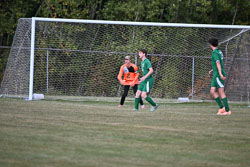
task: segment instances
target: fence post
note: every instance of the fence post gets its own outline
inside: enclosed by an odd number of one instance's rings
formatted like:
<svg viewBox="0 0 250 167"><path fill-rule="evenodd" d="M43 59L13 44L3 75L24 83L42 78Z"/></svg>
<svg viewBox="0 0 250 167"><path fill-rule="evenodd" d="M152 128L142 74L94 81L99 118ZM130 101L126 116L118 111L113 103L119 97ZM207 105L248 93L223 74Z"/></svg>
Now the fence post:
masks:
<svg viewBox="0 0 250 167"><path fill-rule="evenodd" d="M49 80L49 50L47 50L47 66L46 70L47 74L47 82L46 87L47 85L46 89L47 87L47 94L48 94Z"/></svg>
<svg viewBox="0 0 250 167"><path fill-rule="evenodd" d="M194 59L195 59L193 56L192 61L192 98L193 100L194 92L194 73L195 63L194 65L195 61Z"/></svg>

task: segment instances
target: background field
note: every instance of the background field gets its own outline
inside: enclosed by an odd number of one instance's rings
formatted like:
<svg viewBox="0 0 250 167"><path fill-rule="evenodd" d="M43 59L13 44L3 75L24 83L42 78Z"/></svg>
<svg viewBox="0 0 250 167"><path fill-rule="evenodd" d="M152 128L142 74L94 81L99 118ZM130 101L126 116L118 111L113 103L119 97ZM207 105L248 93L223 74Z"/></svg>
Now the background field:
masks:
<svg viewBox="0 0 250 167"><path fill-rule="evenodd" d="M132 112L133 104L132 99L127 101L126 105L119 110L117 107L119 99L108 101L81 100L79 101L59 100L27 101L19 99L6 99L0 98L0 166L61 166L134 166L187 166L191 167L200 166L204 167L207 166L223 166L227 167L236 166L250 166L250 110L246 104L230 104L233 114L226 117L216 116L217 107L215 103L186 103L182 104L170 103L166 103L162 100L159 108L156 112L150 113L148 104L147 109L136 112Z"/></svg>

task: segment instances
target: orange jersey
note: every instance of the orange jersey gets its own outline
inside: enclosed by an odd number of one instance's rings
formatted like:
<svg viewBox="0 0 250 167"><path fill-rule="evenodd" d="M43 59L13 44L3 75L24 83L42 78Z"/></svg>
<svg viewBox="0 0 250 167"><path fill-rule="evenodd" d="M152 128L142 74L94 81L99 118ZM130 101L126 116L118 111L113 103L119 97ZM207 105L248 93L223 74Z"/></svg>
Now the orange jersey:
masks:
<svg viewBox="0 0 250 167"><path fill-rule="evenodd" d="M118 78L119 81L123 81L121 80L125 81L125 84L123 85L130 85L130 83L135 82L133 83L138 84L138 79L139 75L137 66L134 64L130 63L130 67L127 67L126 64L122 65L120 69L120 71L117 78ZM123 80L122 78L123 75Z"/></svg>

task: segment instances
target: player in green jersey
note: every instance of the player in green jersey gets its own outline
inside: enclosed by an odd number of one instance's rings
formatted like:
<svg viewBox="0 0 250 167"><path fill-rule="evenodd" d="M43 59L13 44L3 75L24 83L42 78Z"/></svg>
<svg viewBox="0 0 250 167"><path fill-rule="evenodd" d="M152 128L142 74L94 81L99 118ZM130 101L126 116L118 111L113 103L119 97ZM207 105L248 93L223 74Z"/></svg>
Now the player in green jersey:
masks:
<svg viewBox="0 0 250 167"><path fill-rule="evenodd" d="M148 95L149 92L153 85L154 81L154 79L152 75L153 71L153 69L150 61L146 58L147 54L147 51L144 49L143 49L139 51L139 57L140 57L142 61L141 64L141 68L143 73L143 77L141 78L140 79L140 84L138 89L136 93L135 102L135 106L134 111L136 111L138 110L138 106L140 99L140 97L144 98L147 101L152 105L151 112L156 110L157 109L159 105L156 104Z"/></svg>
<svg viewBox="0 0 250 167"><path fill-rule="evenodd" d="M221 51L217 48L218 44L218 40L214 38L210 38L212 39L209 39L210 47L213 51L212 52L212 58L211 62L212 66L212 70L209 71L209 74L213 73L213 78L212 80L210 92L213 97L218 105L220 109L218 111L217 115L231 115L231 111L229 109L228 101L226 95L224 91L224 81L226 78L226 74L223 67L223 56L222 51ZM217 93L216 88L218 88L218 92Z"/></svg>

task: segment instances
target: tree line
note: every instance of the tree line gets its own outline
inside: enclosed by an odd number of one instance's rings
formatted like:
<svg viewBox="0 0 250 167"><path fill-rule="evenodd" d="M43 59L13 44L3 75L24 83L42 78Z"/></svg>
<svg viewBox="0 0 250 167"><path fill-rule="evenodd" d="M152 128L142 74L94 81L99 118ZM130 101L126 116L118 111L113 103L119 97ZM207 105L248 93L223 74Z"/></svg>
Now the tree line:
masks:
<svg viewBox="0 0 250 167"><path fill-rule="evenodd" d="M226 24L249 25L250 7L250 0L125 0L127 1L121 0L2 0L0 4L0 46L11 46L17 24L19 18L41 17L58 18L85 19L101 20L134 21L153 22L176 23L186 23L209 24ZM0 82L6 65L9 52L9 49L0 49Z"/></svg>

